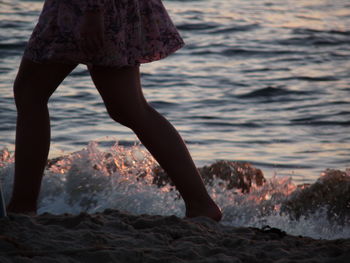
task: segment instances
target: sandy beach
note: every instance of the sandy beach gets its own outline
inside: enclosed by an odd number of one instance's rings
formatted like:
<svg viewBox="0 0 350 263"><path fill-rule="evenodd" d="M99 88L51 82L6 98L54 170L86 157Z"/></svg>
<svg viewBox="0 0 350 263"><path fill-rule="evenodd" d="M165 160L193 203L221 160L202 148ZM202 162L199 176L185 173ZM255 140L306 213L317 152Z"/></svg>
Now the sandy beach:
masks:
<svg viewBox="0 0 350 263"><path fill-rule="evenodd" d="M274 228L265 227L264 229L226 226L207 218L184 219L174 216L157 216L143 215L137 216L109 209L101 213L72 215L67 214L61 215L44 214L34 217L13 214L6 218L0 220L0 263L56 262L82 262L86 263L99 262L201 262L290 262L348 262L350 255L350 239L326 240L317 240L306 237L288 235L284 232Z"/></svg>
<svg viewBox="0 0 350 263"><path fill-rule="evenodd" d="M349 208L350 170L327 170L312 184L295 185L287 178L265 178L261 170L247 163L222 161L199 169L210 192L219 202L224 214L223 221L219 223L207 218L182 219L184 207L161 169L153 167L153 162L142 158L142 165L134 162L129 166L122 154L111 155L91 149L65 156L50 161L44 180L43 190L38 217L10 213L7 218L0 219L0 263L31 263L36 262L49 263L53 262L66 263L81 262L85 263L134 262L250 262L322 262L333 263L348 262L350 257L350 240L349 236L350 214ZM8 200L13 165L9 154L2 172L6 200ZM99 156L99 161L91 157Z"/></svg>

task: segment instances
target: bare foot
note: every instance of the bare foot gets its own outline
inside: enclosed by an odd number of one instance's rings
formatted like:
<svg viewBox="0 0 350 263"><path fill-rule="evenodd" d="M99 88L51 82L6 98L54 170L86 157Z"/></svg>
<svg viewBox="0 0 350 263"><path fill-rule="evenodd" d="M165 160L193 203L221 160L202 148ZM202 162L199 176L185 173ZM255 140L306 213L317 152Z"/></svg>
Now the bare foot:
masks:
<svg viewBox="0 0 350 263"><path fill-rule="evenodd" d="M35 216L36 214L36 210L35 208L31 208L19 206L16 206L10 203L7 207L7 213L24 214L30 216Z"/></svg>
<svg viewBox="0 0 350 263"><path fill-rule="evenodd" d="M38 215L34 212L15 212L9 211L8 210L7 215L17 215L15 214L19 215L23 215L31 217L35 217Z"/></svg>
<svg viewBox="0 0 350 263"><path fill-rule="evenodd" d="M186 206L186 217L189 218L197 217L202 216L208 217L218 222L220 221L222 217L222 213L220 209L214 202L215 201L212 201L208 204L201 203L197 205Z"/></svg>

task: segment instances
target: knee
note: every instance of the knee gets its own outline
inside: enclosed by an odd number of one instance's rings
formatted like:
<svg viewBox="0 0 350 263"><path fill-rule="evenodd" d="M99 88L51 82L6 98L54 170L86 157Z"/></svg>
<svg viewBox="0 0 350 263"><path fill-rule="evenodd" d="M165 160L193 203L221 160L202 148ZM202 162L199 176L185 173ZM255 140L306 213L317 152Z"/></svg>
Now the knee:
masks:
<svg viewBox="0 0 350 263"><path fill-rule="evenodd" d="M145 102L145 104L134 106L130 105L130 107L121 108L115 107L111 107L107 109L109 116L115 121L133 130L140 126L143 123L147 122L147 117L152 110L153 110L149 104Z"/></svg>

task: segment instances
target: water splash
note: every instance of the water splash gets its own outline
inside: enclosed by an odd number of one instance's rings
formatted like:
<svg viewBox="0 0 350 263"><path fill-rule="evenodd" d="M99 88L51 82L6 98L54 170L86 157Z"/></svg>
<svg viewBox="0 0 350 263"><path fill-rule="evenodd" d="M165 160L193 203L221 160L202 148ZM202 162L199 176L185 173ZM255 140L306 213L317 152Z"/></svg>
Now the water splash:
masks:
<svg viewBox="0 0 350 263"><path fill-rule="evenodd" d="M124 147L116 144L107 151L102 151L98 146L97 142L90 142L87 147L79 151L50 160L46 168L39 200L39 213L49 212L54 214L87 212L92 213L109 208L116 209L136 214L143 214L176 215L182 217L185 209L184 204L174 187L169 183L157 185L154 179L159 172L159 166L150 154L138 145L130 147ZM224 214L222 224L234 226L251 226L260 227L268 225L282 229L291 234L330 239L341 238L350 238L350 223L346 220L341 221L333 220L337 215L330 217L331 205L338 204L339 195L335 191L344 195L347 190L339 191L339 185L344 185L341 180L350 180L350 169L345 172L333 170L326 170L319 180L310 186L298 186L293 183L292 178L273 176L257 184L254 180L249 182L250 186L249 190L232 187L232 180L226 180L227 176L222 173L229 171L247 174L258 170L249 165L232 162L218 162L211 165L217 174L207 182L207 188L210 194L223 210ZM12 188L14 158L6 148L0 152L0 177L4 190L5 200L9 200L10 192ZM322 203L310 212L309 208L310 196L315 196L321 191L320 185L325 185L329 196L338 198L327 198L334 203ZM349 207L339 206L340 211L344 210L343 216L347 214ZM202 167L200 171L209 171L208 167ZM309 192L303 191L307 188ZM302 199L309 196L307 200Z"/></svg>

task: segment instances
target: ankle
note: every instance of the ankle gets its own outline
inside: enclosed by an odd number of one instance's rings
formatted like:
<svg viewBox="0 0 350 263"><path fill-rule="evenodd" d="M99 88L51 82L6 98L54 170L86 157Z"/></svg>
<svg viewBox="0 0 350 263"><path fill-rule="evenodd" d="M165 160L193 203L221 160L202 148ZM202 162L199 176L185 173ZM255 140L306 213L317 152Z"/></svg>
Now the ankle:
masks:
<svg viewBox="0 0 350 263"><path fill-rule="evenodd" d="M202 207L206 205L211 205L215 204L215 203L208 193L204 193L206 194L201 194L193 195L189 197L185 198L183 198L185 203L186 208L193 208Z"/></svg>
<svg viewBox="0 0 350 263"><path fill-rule="evenodd" d="M209 197L209 199L200 202L196 201L188 202L184 205L186 205L186 217L190 218L195 217L203 216L208 217L216 221L220 221L222 217L222 213L220 209L214 201Z"/></svg>

